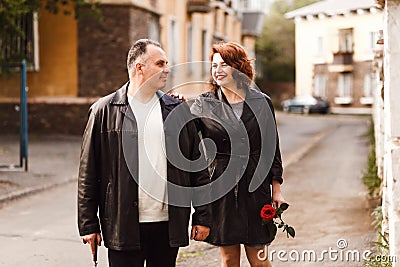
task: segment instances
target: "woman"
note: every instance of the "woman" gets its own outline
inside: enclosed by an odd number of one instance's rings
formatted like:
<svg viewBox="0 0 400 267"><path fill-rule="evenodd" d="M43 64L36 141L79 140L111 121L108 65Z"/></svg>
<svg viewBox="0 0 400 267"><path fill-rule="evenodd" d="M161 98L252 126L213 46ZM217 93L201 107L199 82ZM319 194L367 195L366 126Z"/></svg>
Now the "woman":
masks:
<svg viewBox="0 0 400 267"><path fill-rule="evenodd" d="M211 90L197 98L191 107L192 113L198 117L198 126L204 140L211 139L214 143L211 147L209 142L205 142L206 157L211 161L209 166L212 182L212 222L210 234L206 241L220 247L222 265L231 267L240 266L240 244L244 245L247 258L252 266L272 266L268 260L263 261L257 257L257 253L274 239L274 235L270 234L260 217L260 211L264 204L272 204L277 207L285 202L281 194L280 186L282 182L282 165L272 103L269 97L257 90L250 88L254 75L254 71L244 49L238 44L230 42L213 45L210 57L212 81Z"/></svg>

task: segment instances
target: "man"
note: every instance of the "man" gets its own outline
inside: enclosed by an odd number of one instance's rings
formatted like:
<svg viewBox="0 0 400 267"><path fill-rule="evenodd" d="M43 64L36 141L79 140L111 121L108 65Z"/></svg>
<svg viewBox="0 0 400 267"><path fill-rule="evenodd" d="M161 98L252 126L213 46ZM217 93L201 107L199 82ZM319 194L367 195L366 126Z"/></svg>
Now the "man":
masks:
<svg viewBox="0 0 400 267"><path fill-rule="evenodd" d="M191 211L190 205L168 204L179 192L170 193L171 184L186 188L204 186L210 181L206 169L192 172L178 167L170 162L169 157L181 152L188 160L197 160L200 156L198 145L199 137L187 104L158 90L165 87L169 72L167 58L159 43L148 39L140 39L132 46L128 54L127 63L129 82L113 93L100 99L90 107L88 122L83 136L78 183L78 226L83 242L91 245L93 252L103 239L108 251L109 267L139 266L156 267L174 266L179 247L188 245L188 224ZM192 218L191 239L203 241L209 234L210 217L208 204L196 206ZM176 127L173 122L180 121L186 122L179 134L177 147L171 147L172 140L171 127ZM172 116L174 108L180 111ZM175 119L168 120L169 115Z"/></svg>

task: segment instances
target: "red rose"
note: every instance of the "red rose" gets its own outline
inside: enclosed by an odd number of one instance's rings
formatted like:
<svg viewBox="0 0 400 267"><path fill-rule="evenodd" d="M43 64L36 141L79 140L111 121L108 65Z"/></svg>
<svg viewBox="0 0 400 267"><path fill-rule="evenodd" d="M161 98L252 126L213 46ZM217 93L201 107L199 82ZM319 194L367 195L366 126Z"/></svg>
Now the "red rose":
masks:
<svg viewBox="0 0 400 267"><path fill-rule="evenodd" d="M276 211L276 209L272 206L270 204L265 204L261 210L260 215L263 220L271 220L275 217Z"/></svg>

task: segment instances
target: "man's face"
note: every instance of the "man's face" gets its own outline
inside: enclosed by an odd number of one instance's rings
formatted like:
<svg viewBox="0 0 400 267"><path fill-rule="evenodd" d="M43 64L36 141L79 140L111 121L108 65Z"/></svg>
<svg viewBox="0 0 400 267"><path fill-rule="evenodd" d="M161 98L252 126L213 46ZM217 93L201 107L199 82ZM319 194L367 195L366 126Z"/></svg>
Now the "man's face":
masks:
<svg viewBox="0 0 400 267"><path fill-rule="evenodd" d="M159 47L151 44L147 46L147 51L144 57L144 62L141 67L143 78L143 85L148 88L155 89L161 89L165 87L167 80L168 73L171 71L168 68L168 61L164 51Z"/></svg>

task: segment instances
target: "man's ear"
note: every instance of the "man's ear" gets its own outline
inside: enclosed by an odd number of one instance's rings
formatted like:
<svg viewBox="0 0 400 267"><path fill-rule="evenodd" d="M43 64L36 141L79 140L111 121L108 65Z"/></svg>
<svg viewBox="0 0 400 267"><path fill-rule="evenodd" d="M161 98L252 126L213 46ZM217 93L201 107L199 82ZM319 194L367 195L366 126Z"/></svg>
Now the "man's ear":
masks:
<svg viewBox="0 0 400 267"><path fill-rule="evenodd" d="M144 66L140 63L136 63L135 66L135 70L137 73L141 73L142 71L142 67Z"/></svg>

